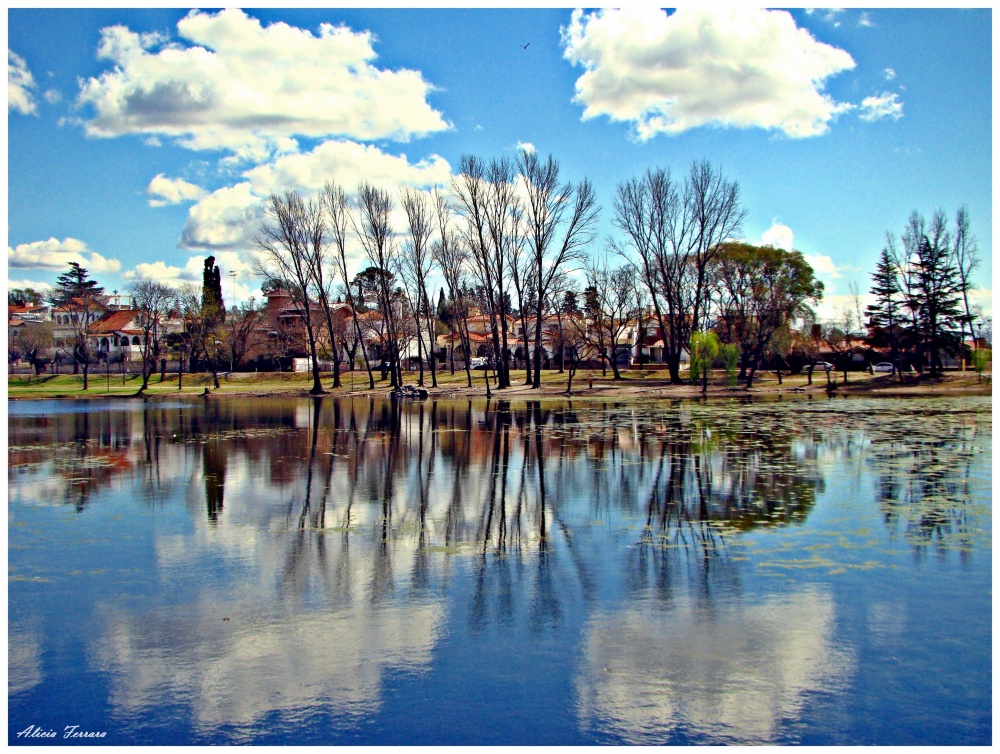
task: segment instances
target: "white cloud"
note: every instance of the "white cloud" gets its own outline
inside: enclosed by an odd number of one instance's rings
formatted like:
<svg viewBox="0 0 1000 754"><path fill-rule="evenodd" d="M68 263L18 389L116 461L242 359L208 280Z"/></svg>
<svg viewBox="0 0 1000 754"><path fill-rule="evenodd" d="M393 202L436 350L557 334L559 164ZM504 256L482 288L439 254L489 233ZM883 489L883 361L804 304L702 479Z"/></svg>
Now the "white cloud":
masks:
<svg viewBox="0 0 1000 754"><path fill-rule="evenodd" d="M34 281L25 279L17 280L8 279L7 286L8 290L15 289L23 289L30 288L43 293L46 293L54 289L51 283Z"/></svg>
<svg viewBox="0 0 1000 754"><path fill-rule="evenodd" d="M197 255L189 258L184 267L171 266L160 260L149 263L138 263L134 269L124 273L123 278L131 281L143 279L162 283L176 288L186 283L200 285L203 279L204 263L207 255ZM251 268L238 253L231 251L221 251L214 254L216 265L222 270L224 299L232 291L233 279L228 275L232 272L237 272L237 279L252 277Z"/></svg>
<svg viewBox="0 0 1000 754"><path fill-rule="evenodd" d="M771 227L762 234L761 241L763 244L772 246L789 251L793 250L793 233L790 227L781 223L774 221Z"/></svg>
<svg viewBox="0 0 1000 754"><path fill-rule="evenodd" d="M837 266L831 257L827 255L819 255L803 254L806 261L812 268L816 276L825 281L831 279L841 278L843 268Z"/></svg>
<svg viewBox="0 0 1000 754"><path fill-rule="evenodd" d="M57 90L53 89L49 89L44 92L44 97L46 101L50 104L56 104L62 100L62 94Z"/></svg>
<svg viewBox="0 0 1000 754"><path fill-rule="evenodd" d="M862 11L859 18L858 22L860 26L868 28L875 28L876 24L872 20L870 14L866 11Z"/></svg>
<svg viewBox="0 0 1000 754"><path fill-rule="evenodd" d="M838 19L840 15L844 12L844 8L825 8L821 9L813 8L806 8L806 14L812 16L818 13L821 20L836 27L840 27L841 23Z"/></svg>
<svg viewBox="0 0 1000 754"><path fill-rule="evenodd" d="M8 49L8 111L15 111L25 115L32 114L37 114L37 106L31 90L37 88L33 77L24 60L12 51Z"/></svg>
<svg viewBox="0 0 1000 754"><path fill-rule="evenodd" d="M898 120L903 117L903 104L896 93L884 93L877 96L870 96L864 99L860 105L861 111L859 117L866 122L871 122L887 118Z"/></svg>
<svg viewBox="0 0 1000 754"><path fill-rule="evenodd" d="M150 207L157 207L199 200L208 193L204 189L181 179L166 178L162 173L156 175L151 181L145 192L152 197L149 201Z"/></svg>
<svg viewBox="0 0 1000 754"><path fill-rule="evenodd" d="M884 71L884 76L886 81L893 81L896 77L896 71L892 68L886 68Z"/></svg>
<svg viewBox="0 0 1000 754"><path fill-rule="evenodd" d="M515 147L515 150L520 152L522 150L530 154L534 154L537 150L533 144L529 142L524 142L518 141Z"/></svg>
<svg viewBox="0 0 1000 754"><path fill-rule="evenodd" d="M636 137L644 141L659 133L675 134L705 125L744 128L754 127L779 131L792 138L825 134L832 119L851 106L836 102L822 90L826 79L856 65L848 52L816 41L807 30L798 28L788 12L735 7L712 11L688 6L669 15L656 8L607 9L588 14L575 10L569 26L563 29L564 57L586 69L577 81L574 101L584 105L583 120L605 115L616 121L633 122Z"/></svg>
<svg viewBox="0 0 1000 754"><path fill-rule="evenodd" d="M206 196L191 208L182 235L181 246L194 249L249 249L255 247L254 238L263 217L263 199L253 193L249 182L242 182L234 186L222 188Z"/></svg>
<svg viewBox="0 0 1000 754"><path fill-rule="evenodd" d="M327 180L334 178L350 194L363 179L375 185L393 189L404 185L418 188L446 184L451 180L450 164L440 156L434 155L417 163L410 163L404 155L396 156L385 153L376 147L349 141L327 141L308 153L282 156L268 164L255 167L244 174L252 185L254 193L262 197L274 192L290 188L306 193L318 192Z"/></svg>
<svg viewBox="0 0 1000 754"><path fill-rule="evenodd" d="M222 249L252 251L256 249L255 239L263 219L264 201L268 195L292 188L307 196L317 194L332 177L351 195L360 182L366 181L394 192L401 186L424 188L449 184L452 170L447 160L435 155L416 163L409 162L405 155L397 156L388 154L375 147L348 141L327 141L308 153L281 156L243 173L245 180L231 187L225 187L203 197L191 209L182 235L181 246L190 249Z"/></svg>
<svg viewBox="0 0 1000 754"><path fill-rule="evenodd" d="M72 261L86 268L92 274L117 272L121 267L120 261L113 259L107 259L96 252L90 250L84 242L74 238L67 238L61 241L53 237L45 241L38 241L19 245L15 248L8 247L8 265L12 268L30 268L55 270L65 272Z"/></svg>
<svg viewBox="0 0 1000 754"><path fill-rule="evenodd" d="M193 11L177 24L178 37L186 43L167 42L160 36L142 36L120 25L103 29L98 56L111 61L115 68L82 83L77 104L94 108L94 117L84 125L91 136L111 137L129 133L168 136L190 149L224 149L256 159L279 148L281 142L294 135L316 138L342 136L367 140L388 138L401 140L448 128L448 124L425 101L433 87L416 71L402 69L391 71L375 68L374 35L322 23L317 34L279 22L266 27L237 8L213 14Z"/></svg>

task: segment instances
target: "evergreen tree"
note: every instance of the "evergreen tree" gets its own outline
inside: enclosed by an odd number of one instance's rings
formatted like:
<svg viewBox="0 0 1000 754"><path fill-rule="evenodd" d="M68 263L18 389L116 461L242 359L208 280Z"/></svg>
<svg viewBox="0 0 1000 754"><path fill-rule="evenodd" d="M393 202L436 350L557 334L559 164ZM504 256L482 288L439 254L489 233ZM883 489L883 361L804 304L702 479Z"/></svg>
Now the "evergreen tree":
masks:
<svg viewBox="0 0 1000 754"><path fill-rule="evenodd" d="M867 340L870 345L876 347L890 346L891 351L891 361L901 371L898 359L900 317L899 313L901 288L898 276L898 269L888 246L883 248L875 271L872 275L873 283L870 293L876 302L867 307L869 334Z"/></svg>
<svg viewBox="0 0 1000 754"><path fill-rule="evenodd" d="M577 293L571 289L567 289L564 293L560 308L561 312L568 315L577 314L580 312Z"/></svg>
<svg viewBox="0 0 1000 754"><path fill-rule="evenodd" d="M214 264L215 260L214 256L210 256L205 260L203 274L202 297L201 303L203 315L207 322L213 325L222 323L225 318L225 310L221 286L221 273L219 267Z"/></svg>
<svg viewBox="0 0 1000 754"><path fill-rule="evenodd" d="M962 315L960 304L960 287L958 271L954 263L946 234L942 237L935 236L933 241L926 234L920 241L915 265L917 276L914 300L908 304L917 312L918 326L925 351L930 355L930 374L940 374L943 368L941 356L942 350L955 356L962 348L960 324Z"/></svg>
<svg viewBox="0 0 1000 754"><path fill-rule="evenodd" d="M99 307L103 289L98 283L89 277L88 271L77 263L71 261L68 271L57 278L53 299L56 306L62 307L69 316L69 326L72 331L73 350L72 354L75 366L83 368L83 391L88 389L89 366L93 359L91 351L90 334L92 324L100 315Z"/></svg>

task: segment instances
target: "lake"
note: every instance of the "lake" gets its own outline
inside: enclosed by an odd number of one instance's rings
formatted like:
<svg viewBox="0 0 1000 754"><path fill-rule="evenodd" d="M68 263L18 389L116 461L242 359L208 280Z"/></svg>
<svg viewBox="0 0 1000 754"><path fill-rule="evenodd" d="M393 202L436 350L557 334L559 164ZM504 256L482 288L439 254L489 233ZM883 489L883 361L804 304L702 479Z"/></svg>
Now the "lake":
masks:
<svg viewBox="0 0 1000 754"><path fill-rule="evenodd" d="M608 402L398 401L383 399L227 399L186 402L8 402L8 539L9 743L199 744L991 744L991 721L991 398Z"/></svg>

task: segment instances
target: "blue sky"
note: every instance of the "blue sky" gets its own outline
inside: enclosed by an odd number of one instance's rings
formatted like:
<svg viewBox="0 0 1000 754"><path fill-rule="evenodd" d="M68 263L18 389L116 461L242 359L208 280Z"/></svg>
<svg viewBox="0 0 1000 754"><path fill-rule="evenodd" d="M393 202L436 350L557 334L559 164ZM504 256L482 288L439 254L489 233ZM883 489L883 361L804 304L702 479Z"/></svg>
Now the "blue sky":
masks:
<svg viewBox="0 0 1000 754"><path fill-rule="evenodd" d="M11 286L52 284L71 260L81 262L106 289L123 291L138 277L200 284L202 260L212 253L222 268L226 303L261 294L250 267L264 196L291 187L308 194L334 178L351 191L363 177L388 187L445 185L463 153L510 158L522 144L559 159L565 179L591 179L603 209L597 252L612 231L611 206L616 184L653 167L667 167L681 177L693 160L707 159L740 184L747 215L745 239L793 247L805 253L829 291L820 314L835 317L853 280L865 291L887 229L900 233L909 214L968 205L982 258L976 300L991 314L991 35L991 11L872 9L770 11L744 7L703 11L691 6L678 12L552 9L338 9L213 11L8 9L8 279Z"/></svg>

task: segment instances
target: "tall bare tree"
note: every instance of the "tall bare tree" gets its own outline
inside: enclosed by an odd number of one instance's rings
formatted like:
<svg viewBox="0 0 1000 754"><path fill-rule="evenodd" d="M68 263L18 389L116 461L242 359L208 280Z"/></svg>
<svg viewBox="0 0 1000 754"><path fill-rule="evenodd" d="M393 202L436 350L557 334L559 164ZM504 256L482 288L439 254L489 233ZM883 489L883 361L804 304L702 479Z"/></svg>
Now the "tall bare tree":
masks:
<svg viewBox="0 0 1000 754"><path fill-rule="evenodd" d="M472 269L482 287L490 321L498 388L503 389L510 387L508 352L508 264L511 244L517 242L517 235L520 231L519 209L514 182L515 172L513 164L508 159L494 159L487 165L478 156L462 155L459 174L452 181L452 192L456 198L458 211L464 219L463 237L470 251Z"/></svg>
<svg viewBox="0 0 1000 754"><path fill-rule="evenodd" d="M138 392L140 393L147 389L150 376L155 369L161 350L162 327L169 310L177 301L177 292L164 284L148 280L139 280L129 286L134 308L137 312L136 321L142 333L139 346L141 363L142 384Z"/></svg>
<svg viewBox="0 0 1000 754"><path fill-rule="evenodd" d="M300 312L307 336L313 383L310 393L316 395L324 393L321 383L317 347L317 327L313 320L309 293L315 282L315 247L318 239L322 240L324 221L320 204L312 200L306 201L294 190L287 190L283 195L271 194L266 201L264 222L256 239L257 246L265 253L256 263L257 271L284 287Z"/></svg>
<svg viewBox="0 0 1000 754"><path fill-rule="evenodd" d="M329 180L325 185L322 195L322 202L327 214L329 234L337 252L336 260L346 293L346 302L350 308L355 331L356 343L360 345L365 366L369 380L369 389L374 390L374 380L366 348L358 315L358 308L353 296L346 260L347 227L350 217L350 211L345 193L341 187Z"/></svg>
<svg viewBox="0 0 1000 754"><path fill-rule="evenodd" d="M525 229L531 259L535 293L539 304L545 303L553 279L568 265L576 261L582 261L584 247L592 241L599 211L592 186L586 179L575 186L568 182L561 183L559 177L560 165L551 155L543 162L535 152L521 149L518 154L517 163L526 196L524 214ZM533 368L532 387L539 388L541 384L541 353L543 312L544 306L538 305L535 312Z"/></svg>
<svg viewBox="0 0 1000 754"><path fill-rule="evenodd" d="M597 354L611 365L615 381L622 379L618 363L618 356L630 323L635 315L635 270L629 263L612 270L606 258L602 257L588 262L586 268L587 287L584 292L585 309L590 321L588 337ZM630 348L630 343L624 347Z"/></svg>
<svg viewBox="0 0 1000 754"><path fill-rule="evenodd" d="M393 200L389 192L363 181L358 188L359 217L356 221L351 214L355 231L370 262L380 272L376 276L376 297L385 328L385 340L390 362L392 387L402 387L402 369L400 349L400 342L402 335L402 314L398 299L391 285L400 268L399 249L392 223Z"/></svg>
<svg viewBox="0 0 1000 754"><path fill-rule="evenodd" d="M709 306L709 284L708 269L722 242L739 237L746 212L740 204L740 187L706 161L693 163L683 184L679 185L666 169L649 169L642 179L632 179L618 186L614 206L614 223L624 237L613 247L628 258L638 257L636 263L649 290L657 320L663 334L665 355L672 383L681 384L679 371L682 351L687 345L693 332L704 328Z"/></svg>
<svg viewBox="0 0 1000 754"><path fill-rule="evenodd" d="M467 286L467 266L469 259L469 251L454 228L452 222L452 211L441 192L434 190L434 208L438 231L438 238L432 246L432 253L444 276L452 306L454 323L458 332L463 351L468 387L472 388L472 379L470 366L471 348L468 325L468 304L465 293ZM454 345L452 341L452 374L454 371Z"/></svg>
<svg viewBox="0 0 1000 754"><path fill-rule="evenodd" d="M975 316L969 302L969 292L974 286L971 277L980 264L980 259L978 249L978 242L971 230L971 222L967 205L963 205L956 211L953 246L954 264L958 274L959 288L963 302L964 316L960 319L961 337L964 343L966 324L972 336L972 326Z"/></svg>
<svg viewBox="0 0 1000 754"><path fill-rule="evenodd" d="M433 257L430 244L433 227L432 213L425 193L405 187L400 190L400 201L406 215L410 237L402 246L403 271L410 282L412 291L411 306L416 326L419 363L419 385L423 385L424 357L427 353L431 374L432 386L437 387L435 348L436 338L436 318L427 293L427 281L432 271ZM426 348L423 341L425 331L427 338Z"/></svg>

